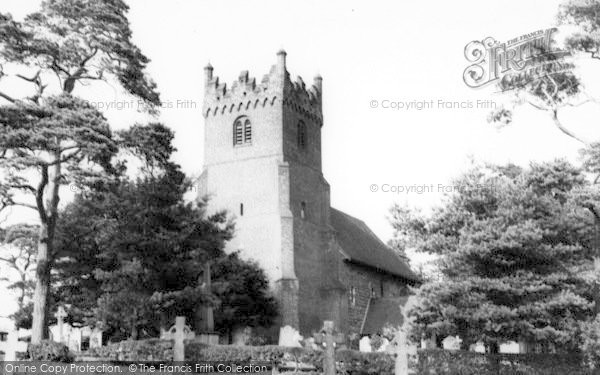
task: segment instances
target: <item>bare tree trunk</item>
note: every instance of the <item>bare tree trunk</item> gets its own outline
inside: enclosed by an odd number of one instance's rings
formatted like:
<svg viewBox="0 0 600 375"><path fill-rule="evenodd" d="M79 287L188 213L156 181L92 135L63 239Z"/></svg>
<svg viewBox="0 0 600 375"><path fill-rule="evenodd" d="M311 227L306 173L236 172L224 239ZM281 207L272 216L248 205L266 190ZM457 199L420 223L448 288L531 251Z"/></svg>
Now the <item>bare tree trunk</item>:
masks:
<svg viewBox="0 0 600 375"><path fill-rule="evenodd" d="M47 309L47 299L50 280L49 245L48 226L49 225L42 223L40 231L40 238L38 245L37 263L35 289L33 297L33 302L34 306L32 318L33 318L31 340L32 344L37 344L47 337L46 321Z"/></svg>
<svg viewBox="0 0 600 375"><path fill-rule="evenodd" d="M32 320L31 344L38 344L48 336L46 319L48 310L48 296L50 285L50 276L52 267L54 252L53 246L56 222L58 213L59 191L61 174L60 153L58 152L54 155L54 164L51 164L51 173L47 181L47 185L39 188L47 191L49 195L45 205L38 200L38 209L40 213L41 220L40 233L37 252L37 264L35 289L33 299L34 308L32 316Z"/></svg>
<svg viewBox="0 0 600 375"><path fill-rule="evenodd" d="M26 269L21 275L21 284L22 282L20 295L18 298L18 305L20 310L22 310L24 306L24 302L26 291L27 286L26 281Z"/></svg>

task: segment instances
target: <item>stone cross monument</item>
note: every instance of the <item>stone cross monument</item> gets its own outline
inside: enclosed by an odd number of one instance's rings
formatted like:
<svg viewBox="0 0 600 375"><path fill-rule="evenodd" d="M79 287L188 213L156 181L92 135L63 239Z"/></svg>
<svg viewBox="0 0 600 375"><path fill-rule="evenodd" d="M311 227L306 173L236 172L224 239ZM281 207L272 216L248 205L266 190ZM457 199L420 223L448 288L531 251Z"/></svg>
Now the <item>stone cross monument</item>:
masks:
<svg viewBox="0 0 600 375"><path fill-rule="evenodd" d="M66 312L62 306L59 306L57 312L53 315L55 316L57 320L58 334L58 339L57 337L58 342L63 343L63 339L64 335L63 333L64 325L64 320L67 316Z"/></svg>

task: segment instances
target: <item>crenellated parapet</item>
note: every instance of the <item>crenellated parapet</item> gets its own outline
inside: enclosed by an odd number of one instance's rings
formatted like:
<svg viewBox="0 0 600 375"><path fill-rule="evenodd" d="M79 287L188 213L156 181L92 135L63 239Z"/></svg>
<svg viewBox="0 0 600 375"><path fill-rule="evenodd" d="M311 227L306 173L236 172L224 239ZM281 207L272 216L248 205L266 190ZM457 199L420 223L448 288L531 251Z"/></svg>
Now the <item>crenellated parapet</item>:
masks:
<svg viewBox="0 0 600 375"><path fill-rule="evenodd" d="M302 78L299 75L294 83L290 81L285 90L283 105L288 107L294 111L309 118L321 126L323 125L322 108L322 78L319 76L315 77L313 85L309 88L307 88Z"/></svg>
<svg viewBox="0 0 600 375"><path fill-rule="evenodd" d="M286 69L286 51L279 51L277 64L272 66L268 74L265 74L259 83L255 78L250 76L248 71L242 71L237 80L230 85L220 82L219 77L213 75L213 68L210 64L204 68L205 74L205 89L203 109L203 117L217 116L235 112L248 111L269 106L282 105L314 121L322 126L323 122L322 115L322 80L320 76L315 77L312 85L308 88L300 76L293 82Z"/></svg>

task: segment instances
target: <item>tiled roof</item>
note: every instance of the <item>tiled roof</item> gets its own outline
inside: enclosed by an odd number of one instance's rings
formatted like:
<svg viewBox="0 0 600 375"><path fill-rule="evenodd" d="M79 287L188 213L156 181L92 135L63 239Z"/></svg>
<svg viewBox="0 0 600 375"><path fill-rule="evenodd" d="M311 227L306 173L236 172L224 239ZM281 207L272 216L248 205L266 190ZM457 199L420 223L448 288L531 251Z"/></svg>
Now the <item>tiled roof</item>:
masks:
<svg viewBox="0 0 600 375"><path fill-rule="evenodd" d="M402 326L404 320L402 311L409 297L400 297L398 298L372 298L369 303L364 322L361 331L362 335L383 334L383 328L387 325L394 327L398 327Z"/></svg>
<svg viewBox="0 0 600 375"><path fill-rule="evenodd" d="M393 275L414 281L420 280L412 271L408 265L391 249L380 240L368 227L364 222L331 207L331 223L336 232L336 238L344 254L349 261L366 266L372 267Z"/></svg>

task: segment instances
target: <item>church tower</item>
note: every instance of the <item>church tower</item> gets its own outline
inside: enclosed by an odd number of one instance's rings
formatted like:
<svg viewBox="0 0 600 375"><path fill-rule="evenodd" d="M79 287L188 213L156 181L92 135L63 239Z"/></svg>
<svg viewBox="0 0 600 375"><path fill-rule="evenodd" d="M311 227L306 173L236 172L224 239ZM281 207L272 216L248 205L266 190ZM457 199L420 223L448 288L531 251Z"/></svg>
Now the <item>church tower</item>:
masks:
<svg viewBox="0 0 600 375"><path fill-rule="evenodd" d="M323 250L331 239L329 186L322 175L321 162L322 92L322 79L317 75L309 88L300 77L292 81L286 68L286 51L278 51L276 63L259 83L244 70L231 86L221 83L210 65L205 68L205 86L203 110L205 121L205 163L200 182L200 195L209 197L210 210L226 210L235 217L236 229L234 239L228 243L228 251L240 250L243 257L257 261L265 271L279 303L280 313L280 326L290 325L305 334L322 323L318 292L323 276ZM312 307L299 309L299 305Z"/></svg>

